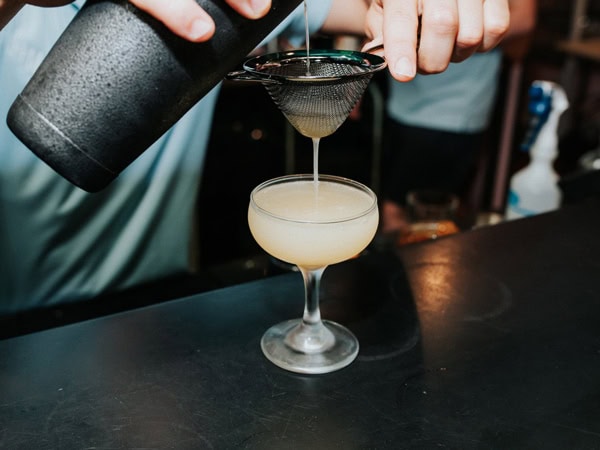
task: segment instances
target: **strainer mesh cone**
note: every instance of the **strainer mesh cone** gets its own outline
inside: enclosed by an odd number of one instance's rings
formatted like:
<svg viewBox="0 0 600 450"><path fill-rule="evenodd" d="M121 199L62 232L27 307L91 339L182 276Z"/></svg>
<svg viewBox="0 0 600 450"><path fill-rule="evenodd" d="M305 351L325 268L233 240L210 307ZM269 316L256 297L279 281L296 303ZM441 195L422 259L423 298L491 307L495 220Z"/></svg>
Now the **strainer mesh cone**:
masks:
<svg viewBox="0 0 600 450"><path fill-rule="evenodd" d="M364 92L375 71L386 66L382 58L357 52L326 50L311 52L308 61L305 51L298 51L268 55L252 64L250 59L244 67L264 79L263 84L273 100L289 121L302 135L313 138L320 138L332 134L346 119L353 108Z"/></svg>

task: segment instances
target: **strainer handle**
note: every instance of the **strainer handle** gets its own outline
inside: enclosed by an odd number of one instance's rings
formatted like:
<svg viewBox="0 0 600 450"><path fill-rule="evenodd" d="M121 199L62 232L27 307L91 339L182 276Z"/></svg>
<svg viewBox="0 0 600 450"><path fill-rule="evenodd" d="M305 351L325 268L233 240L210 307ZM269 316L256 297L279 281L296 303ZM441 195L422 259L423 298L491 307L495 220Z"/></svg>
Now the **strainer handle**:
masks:
<svg viewBox="0 0 600 450"><path fill-rule="evenodd" d="M265 83L279 83L277 80L266 78L259 77L255 75L244 70L237 70L239 71L234 71L227 73L225 79L232 81L245 81Z"/></svg>

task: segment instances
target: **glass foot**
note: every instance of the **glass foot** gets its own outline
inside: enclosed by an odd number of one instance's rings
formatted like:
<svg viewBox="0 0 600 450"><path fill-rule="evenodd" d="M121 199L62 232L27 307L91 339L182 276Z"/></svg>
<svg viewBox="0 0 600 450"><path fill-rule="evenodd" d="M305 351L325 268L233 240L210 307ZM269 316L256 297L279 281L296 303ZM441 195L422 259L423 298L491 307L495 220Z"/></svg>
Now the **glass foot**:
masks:
<svg viewBox="0 0 600 450"><path fill-rule="evenodd" d="M303 337L309 334L302 330L302 319L293 319L275 325L266 331L261 340L261 347L265 356L276 365L286 370L298 373L309 374L321 374L336 371L349 365L357 356L359 349L359 344L357 339L351 331L339 324L326 320L322 321L324 328L318 335L307 339ZM299 338L306 341L305 349L301 350L294 342L298 342ZM319 348L319 340L323 340L323 346Z"/></svg>

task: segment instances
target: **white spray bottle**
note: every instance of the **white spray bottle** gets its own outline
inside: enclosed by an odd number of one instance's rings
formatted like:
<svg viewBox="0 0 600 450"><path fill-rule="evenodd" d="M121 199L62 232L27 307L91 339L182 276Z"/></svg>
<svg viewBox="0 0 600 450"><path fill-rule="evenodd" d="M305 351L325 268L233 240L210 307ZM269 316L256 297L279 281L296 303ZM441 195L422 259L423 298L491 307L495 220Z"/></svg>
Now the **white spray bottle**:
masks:
<svg viewBox="0 0 600 450"><path fill-rule="evenodd" d="M511 179L505 216L507 220L530 216L556 209L560 206L562 195L557 183L559 178L553 167L553 163L558 154L558 141L557 130L559 118L569 105L565 92L558 84L548 81L533 81L529 91L529 111L532 117L529 133L523 145L523 150L530 150L530 161L528 165L513 175Z"/></svg>

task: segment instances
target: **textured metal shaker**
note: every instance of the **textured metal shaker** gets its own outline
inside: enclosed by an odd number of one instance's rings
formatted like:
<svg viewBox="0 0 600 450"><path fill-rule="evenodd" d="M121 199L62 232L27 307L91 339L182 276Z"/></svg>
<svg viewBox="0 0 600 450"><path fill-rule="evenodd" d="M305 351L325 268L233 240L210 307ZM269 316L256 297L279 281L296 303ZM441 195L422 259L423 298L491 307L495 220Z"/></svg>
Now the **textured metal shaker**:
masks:
<svg viewBox="0 0 600 450"><path fill-rule="evenodd" d="M104 188L166 131L235 67L299 4L302 0L272 0L272 9L263 19L248 20L236 13L222 0L201 0L197 2L215 19L217 30L214 37L206 43L192 43L176 36L161 23L125 0L88 0L59 39L27 85L12 105L7 118L10 129L30 149L62 176L86 191L95 192Z"/></svg>

